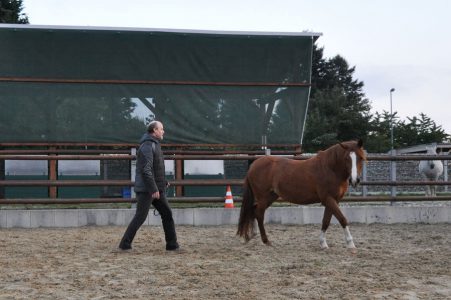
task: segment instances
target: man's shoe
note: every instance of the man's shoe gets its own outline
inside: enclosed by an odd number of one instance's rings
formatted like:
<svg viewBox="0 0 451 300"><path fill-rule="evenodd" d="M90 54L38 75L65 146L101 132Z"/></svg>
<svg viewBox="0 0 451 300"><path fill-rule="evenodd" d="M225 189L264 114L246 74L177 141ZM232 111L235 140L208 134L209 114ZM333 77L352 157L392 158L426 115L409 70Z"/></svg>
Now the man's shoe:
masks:
<svg viewBox="0 0 451 300"><path fill-rule="evenodd" d="M179 245L175 246L166 246L166 251L172 252L176 252L179 253L186 252L182 250Z"/></svg>
<svg viewBox="0 0 451 300"><path fill-rule="evenodd" d="M172 248L166 249L168 253L176 253L178 254L185 253L187 252L183 249L179 247L174 247L176 248Z"/></svg>
<svg viewBox="0 0 451 300"><path fill-rule="evenodd" d="M130 250L132 249L131 245L119 245L119 249L123 250L124 251Z"/></svg>
<svg viewBox="0 0 451 300"><path fill-rule="evenodd" d="M179 244L177 243L174 244L176 245L166 244L166 250L169 251L173 251L179 249Z"/></svg>

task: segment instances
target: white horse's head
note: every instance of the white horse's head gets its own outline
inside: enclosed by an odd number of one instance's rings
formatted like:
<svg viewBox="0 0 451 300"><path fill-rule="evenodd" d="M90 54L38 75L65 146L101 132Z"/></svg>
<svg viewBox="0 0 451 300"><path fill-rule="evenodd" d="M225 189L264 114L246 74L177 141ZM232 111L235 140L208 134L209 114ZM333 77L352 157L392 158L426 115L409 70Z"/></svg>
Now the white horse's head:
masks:
<svg viewBox="0 0 451 300"><path fill-rule="evenodd" d="M443 164L441 160L423 160L425 161L420 161L419 166L419 171L421 175L431 180L437 180L437 179L443 172ZM436 145L429 145L427 146L426 147L427 155L437 155L436 151L437 147Z"/></svg>

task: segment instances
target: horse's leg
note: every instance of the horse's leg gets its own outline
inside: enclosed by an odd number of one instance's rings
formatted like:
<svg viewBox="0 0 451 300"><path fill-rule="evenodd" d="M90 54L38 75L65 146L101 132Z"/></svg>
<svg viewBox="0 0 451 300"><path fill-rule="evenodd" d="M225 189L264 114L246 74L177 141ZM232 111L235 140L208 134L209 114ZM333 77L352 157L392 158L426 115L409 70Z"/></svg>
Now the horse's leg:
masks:
<svg viewBox="0 0 451 300"><path fill-rule="evenodd" d="M264 217L266 209L275 201L278 197L279 196L272 192L270 194L260 198L263 201L259 201L257 205L256 206L255 213L258 226L260 233L261 238L263 243L267 245L271 245L271 243L268 239L264 226Z"/></svg>
<svg viewBox="0 0 451 300"><path fill-rule="evenodd" d="M334 216L336 217L342 227L344 231L346 246L349 249L354 249L356 248L354 242L353 243L353 238L349 230L348 223L347 219L341 211L339 207L337 202L333 198L329 197L325 204L325 206L329 208Z"/></svg>
<svg viewBox="0 0 451 300"><path fill-rule="evenodd" d="M432 189L430 185L427 185L426 192L426 196L431 196L432 194Z"/></svg>
<svg viewBox="0 0 451 300"><path fill-rule="evenodd" d="M257 220L258 219L254 219L253 222L253 224L251 234L251 238L255 237L257 234L257 229L256 229L258 225Z"/></svg>
<svg viewBox="0 0 451 300"><path fill-rule="evenodd" d="M426 192L425 190L426 196L430 196L431 194L431 187L428 185L426 185ZM429 179L423 172L422 175L423 180L427 182L428 180L429 182Z"/></svg>
<svg viewBox="0 0 451 300"><path fill-rule="evenodd" d="M258 225L260 233L261 238L263 243L267 245L271 245L271 244L268 239L266 233L264 226L264 216L266 208L267 207L257 207L256 212L256 218Z"/></svg>
<svg viewBox="0 0 451 300"><path fill-rule="evenodd" d="M436 185L432 185L431 188L431 196L436 196ZM435 178L432 180L436 181L439 179L437 178L439 177Z"/></svg>
<svg viewBox="0 0 451 300"><path fill-rule="evenodd" d="M327 228L329 227L332 215L332 211L327 207L325 207L322 223L322 226L320 236L320 245L321 249L327 249L328 247L325 236Z"/></svg>

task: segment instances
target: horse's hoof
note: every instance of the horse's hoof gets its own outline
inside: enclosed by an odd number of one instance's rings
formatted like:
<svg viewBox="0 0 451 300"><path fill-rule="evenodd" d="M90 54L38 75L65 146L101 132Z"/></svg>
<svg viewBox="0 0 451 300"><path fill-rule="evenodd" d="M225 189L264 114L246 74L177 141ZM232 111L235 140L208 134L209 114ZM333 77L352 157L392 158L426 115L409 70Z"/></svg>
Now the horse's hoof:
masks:
<svg viewBox="0 0 451 300"><path fill-rule="evenodd" d="M328 243L327 245L326 241L320 241L320 246L321 250L324 250L329 248Z"/></svg>
<svg viewBox="0 0 451 300"><path fill-rule="evenodd" d="M272 243L271 242L267 240L268 241L264 241L264 244L268 246L272 246Z"/></svg>
<svg viewBox="0 0 451 300"><path fill-rule="evenodd" d="M354 248L347 248L349 252L349 253L353 254L357 254L357 248L353 247Z"/></svg>
<svg viewBox="0 0 451 300"><path fill-rule="evenodd" d="M249 236L248 234L245 234L244 237L245 242L247 243L251 240L253 236Z"/></svg>

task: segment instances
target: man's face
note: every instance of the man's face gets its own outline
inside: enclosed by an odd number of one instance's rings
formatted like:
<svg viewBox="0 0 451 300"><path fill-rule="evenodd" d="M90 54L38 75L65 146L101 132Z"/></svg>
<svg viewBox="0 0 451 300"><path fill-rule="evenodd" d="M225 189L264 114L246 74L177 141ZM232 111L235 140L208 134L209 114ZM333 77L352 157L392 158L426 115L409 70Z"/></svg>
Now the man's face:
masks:
<svg viewBox="0 0 451 300"><path fill-rule="evenodd" d="M163 140L164 131L163 124L159 123L158 123L154 130L153 135L157 138L161 140Z"/></svg>

